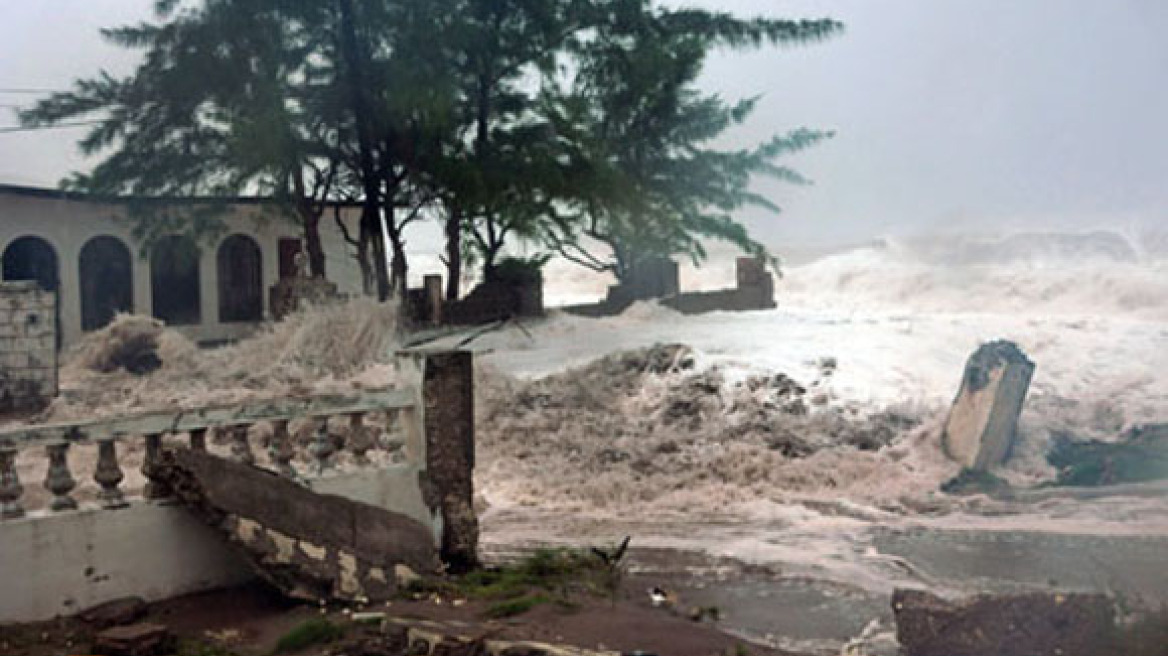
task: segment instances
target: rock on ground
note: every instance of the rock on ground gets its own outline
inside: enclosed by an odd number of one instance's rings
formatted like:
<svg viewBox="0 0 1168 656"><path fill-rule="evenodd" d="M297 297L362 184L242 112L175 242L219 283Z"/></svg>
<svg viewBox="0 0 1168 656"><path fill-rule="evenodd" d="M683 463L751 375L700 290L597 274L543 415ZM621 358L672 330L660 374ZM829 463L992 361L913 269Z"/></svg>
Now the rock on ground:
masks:
<svg viewBox="0 0 1168 656"><path fill-rule="evenodd" d="M1108 653L1115 640L1115 611L1112 601L1102 594L1058 594L1038 593L1008 596L981 596L961 602L951 602L923 591L898 589L893 593L892 606L896 620L897 637L905 656L1032 656L1043 654L1066 656L1098 656Z"/></svg>

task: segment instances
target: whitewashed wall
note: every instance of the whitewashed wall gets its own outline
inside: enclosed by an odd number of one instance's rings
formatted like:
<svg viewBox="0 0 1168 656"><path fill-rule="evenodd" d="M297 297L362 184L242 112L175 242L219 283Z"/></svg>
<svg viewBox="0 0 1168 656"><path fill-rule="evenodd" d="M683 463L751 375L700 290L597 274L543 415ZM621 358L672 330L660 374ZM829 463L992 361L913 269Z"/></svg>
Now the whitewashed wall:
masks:
<svg viewBox="0 0 1168 656"><path fill-rule="evenodd" d="M150 263L141 256L140 244L133 239L125 208L122 204L80 200L47 190L33 190L0 186L0 257L11 242L24 236L35 236L46 240L56 252L59 269L60 328L64 345L74 343L82 334L79 258L82 247L92 238L105 235L116 237L131 250L133 271L133 302L135 313L149 315L152 311ZM230 228L212 242L200 244L200 301L202 324L175 327L196 341L217 341L236 338L254 331L256 323L220 323L216 256L222 240L234 234L244 234L254 239L261 247L265 316L270 312L268 290L278 279L278 241L282 238L300 238L302 233L294 223L274 217L256 204L235 205L224 219ZM344 241L330 210L321 222L322 241L325 247L329 280L337 284L342 293L353 294L361 293L360 272L350 246ZM346 222L356 221L353 215L345 214Z"/></svg>

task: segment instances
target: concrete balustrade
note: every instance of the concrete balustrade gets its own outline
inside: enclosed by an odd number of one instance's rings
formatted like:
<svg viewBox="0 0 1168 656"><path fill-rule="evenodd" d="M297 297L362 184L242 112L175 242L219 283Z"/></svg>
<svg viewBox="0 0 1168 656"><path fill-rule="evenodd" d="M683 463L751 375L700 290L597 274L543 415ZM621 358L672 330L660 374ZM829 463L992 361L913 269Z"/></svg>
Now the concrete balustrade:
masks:
<svg viewBox="0 0 1168 656"><path fill-rule="evenodd" d="M474 560L478 525L470 509L473 460L473 404L468 385L472 379L470 354L406 353L399 358L394 388L286 398L168 412L151 412L94 420L25 426L0 431L0 571L12 594L0 596L0 622L45 620L130 594L151 600L243 582L254 574L234 548L190 513L160 479L151 478L166 449L182 447L254 465L320 493L332 494L409 516L432 532L436 551L451 564ZM47 494L33 493L40 477Z"/></svg>

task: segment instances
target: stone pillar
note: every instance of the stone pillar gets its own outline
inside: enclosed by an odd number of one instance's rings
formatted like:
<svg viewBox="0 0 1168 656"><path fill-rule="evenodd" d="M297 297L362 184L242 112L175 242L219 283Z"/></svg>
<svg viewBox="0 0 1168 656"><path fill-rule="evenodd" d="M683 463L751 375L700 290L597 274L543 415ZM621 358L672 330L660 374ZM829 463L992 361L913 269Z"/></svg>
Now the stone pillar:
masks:
<svg viewBox="0 0 1168 656"><path fill-rule="evenodd" d="M431 274L423 276L423 286L428 312L428 321L435 326L441 325L442 321L443 288L442 283L442 279L441 275Z"/></svg>
<svg viewBox="0 0 1168 656"><path fill-rule="evenodd" d="M971 469L984 470L1002 463L1008 456L1014 442L1017 422L1036 365L1013 343L1008 341L997 341L981 345L968 359L960 388L944 426L942 444L947 456Z"/></svg>
<svg viewBox="0 0 1168 656"><path fill-rule="evenodd" d="M755 257L737 257L736 262L736 288L743 307L738 309L770 309L776 307L774 299L774 282L763 258Z"/></svg>
<svg viewBox="0 0 1168 656"><path fill-rule="evenodd" d="M429 354L425 355L422 392L424 409L425 453L425 479L426 502L444 520L439 555L452 571L465 571L477 564L478 524L473 505L473 471L475 459L473 377L473 358L470 352L456 351Z"/></svg>
<svg viewBox="0 0 1168 656"><path fill-rule="evenodd" d="M57 350L56 295L41 288L33 281L0 283L0 413L9 411L38 410L46 405L58 394Z"/></svg>

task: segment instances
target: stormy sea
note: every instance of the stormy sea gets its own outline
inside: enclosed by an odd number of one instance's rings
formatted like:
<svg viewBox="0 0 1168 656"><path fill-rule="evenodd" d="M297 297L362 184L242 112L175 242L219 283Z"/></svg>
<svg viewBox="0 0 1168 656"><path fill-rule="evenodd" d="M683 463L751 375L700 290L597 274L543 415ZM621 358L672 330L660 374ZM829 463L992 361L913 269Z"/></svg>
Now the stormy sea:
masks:
<svg viewBox="0 0 1168 656"><path fill-rule="evenodd" d="M685 316L651 302L637 303L618 316L594 320L559 312L479 336L472 344L478 353L478 494L487 551L501 556L539 544L605 544L629 534L644 553L640 575L660 577L696 603L720 607L724 625L754 640L814 653L897 653L889 597L896 587L921 588L948 595L1031 590L1102 591L1153 606L1168 601L1168 488L1158 482L1082 489L1051 486L1058 473L1046 458L1056 440L1117 440L1134 429L1168 421L1168 240L1161 235L1020 233L996 238L946 237L887 240L805 256L783 268L774 310ZM997 474L1008 484L1008 494L947 494L941 487L962 469L943 454L939 434L969 355L981 344L998 338L1014 341L1037 365L1010 457ZM603 296L605 282L553 264L547 273L549 306ZM683 289L733 286L733 259L714 257L705 267L683 271Z"/></svg>

